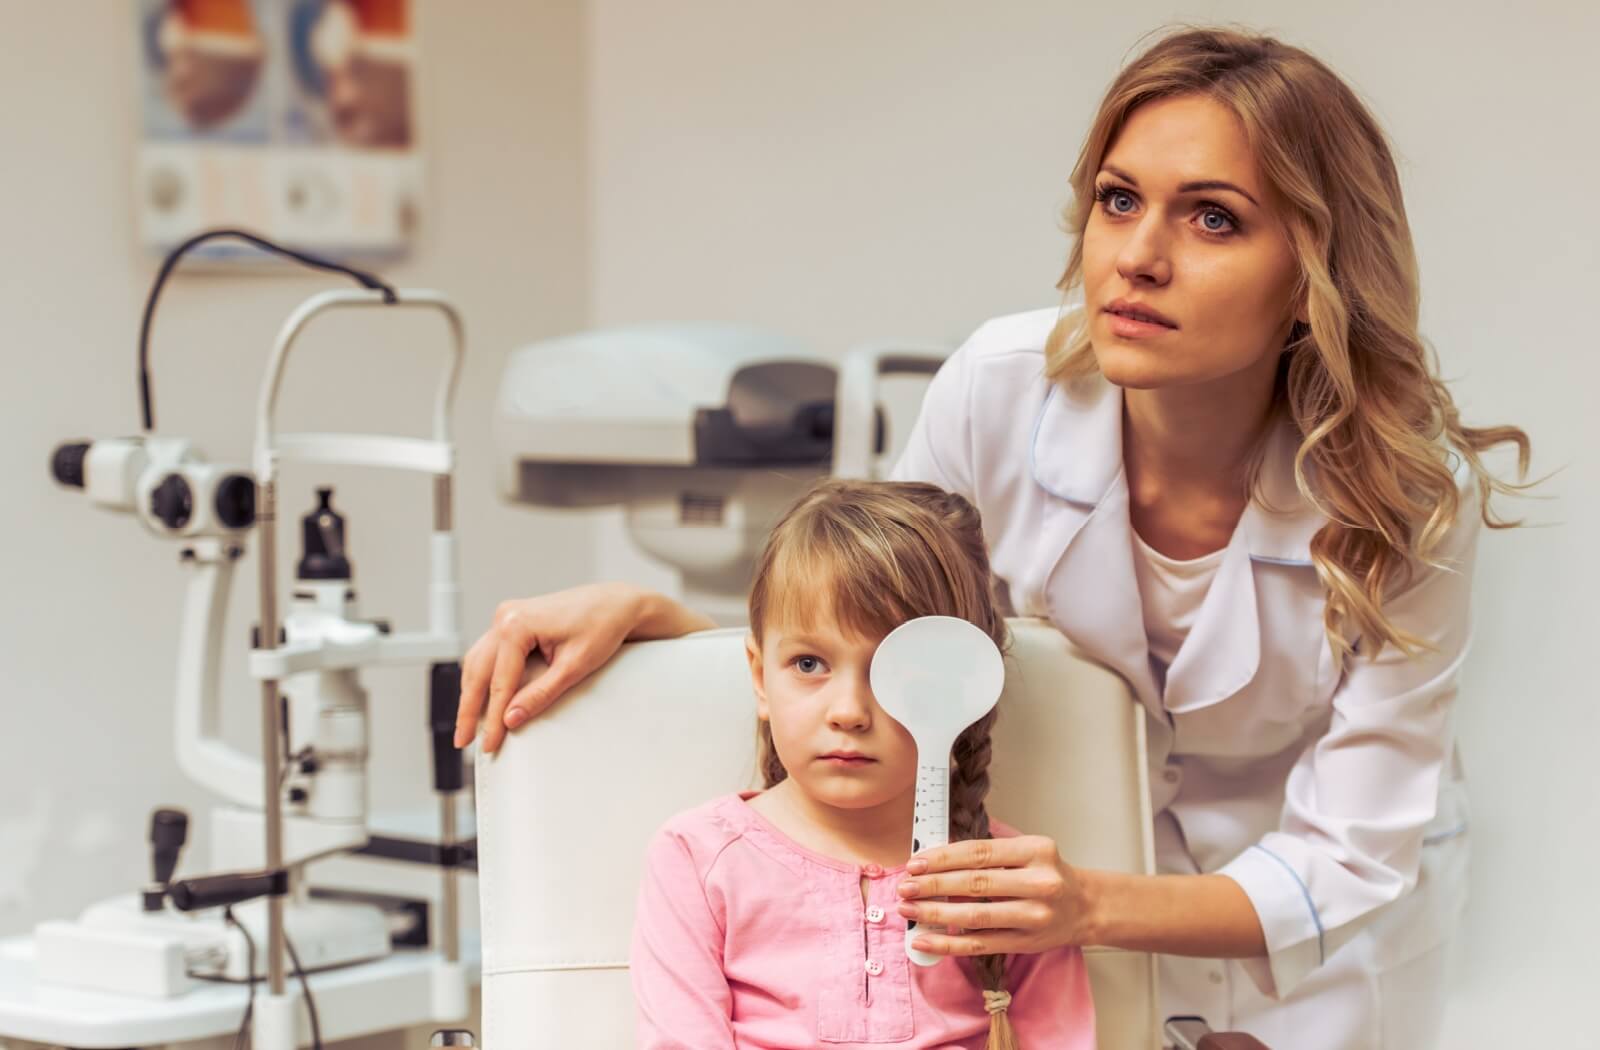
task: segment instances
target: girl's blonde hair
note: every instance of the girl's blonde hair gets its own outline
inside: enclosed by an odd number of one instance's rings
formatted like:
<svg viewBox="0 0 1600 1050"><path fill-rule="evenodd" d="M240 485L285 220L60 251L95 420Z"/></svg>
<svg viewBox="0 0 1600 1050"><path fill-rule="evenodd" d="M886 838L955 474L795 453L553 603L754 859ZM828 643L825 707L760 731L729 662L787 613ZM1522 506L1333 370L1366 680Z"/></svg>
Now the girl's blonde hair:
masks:
<svg viewBox="0 0 1600 1050"><path fill-rule="evenodd" d="M821 481L788 510L773 531L757 563L749 600L750 628L759 646L768 624L777 622L800 630L823 620L863 637L879 639L907 620L930 615L956 616L977 625L1004 650L1010 640L995 589L979 515L969 501L928 484L834 480ZM985 800L989 788L990 738L997 711L992 711L961 734L954 747L950 789L950 840L990 838ZM988 955L974 960L991 1018L988 1050L1017 1050L1018 1045L1005 1010L1004 956ZM768 789L788 777L772 741L770 724L762 720L758 730L760 771Z"/></svg>
<svg viewBox="0 0 1600 1050"><path fill-rule="evenodd" d="M1071 177L1074 199L1065 216L1069 231L1078 234L1058 287L1065 293L1082 281L1083 235L1094 206L1094 183L1106 155L1134 109L1155 99L1201 95L1228 107L1241 120L1297 258L1310 324L1294 323L1280 366L1275 401L1301 434L1294 472L1301 493L1331 519L1311 541L1312 560L1327 595L1324 629L1341 659L1353 650L1348 636L1360 635L1374 658L1387 643L1411 653L1426 645L1387 619L1384 600L1408 585L1462 510L1451 461L1463 459L1474 477L1484 522L1493 529L1514 526L1489 512L1489 494L1527 488L1495 478L1481 462L1480 453L1500 443L1516 444L1520 476L1526 477L1531 444L1519 427L1465 427L1418 331L1419 279L1398 176L1384 133L1350 87L1313 55L1267 36L1203 28L1179 31L1160 40L1120 72L1104 97ZM1064 315L1045 346L1050 378L1069 382L1097 372L1084 310ZM1260 452L1248 476L1251 492L1259 491Z"/></svg>

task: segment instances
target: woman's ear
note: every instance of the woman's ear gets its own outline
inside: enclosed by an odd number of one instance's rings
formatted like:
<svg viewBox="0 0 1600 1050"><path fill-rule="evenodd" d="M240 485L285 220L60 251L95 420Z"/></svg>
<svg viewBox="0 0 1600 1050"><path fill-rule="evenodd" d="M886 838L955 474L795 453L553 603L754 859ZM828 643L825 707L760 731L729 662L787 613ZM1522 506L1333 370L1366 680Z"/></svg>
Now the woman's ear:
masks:
<svg viewBox="0 0 1600 1050"><path fill-rule="evenodd" d="M752 685L758 701L758 717L762 720L769 720L768 703L764 683L764 668L761 649L753 635L746 635L746 654L750 669Z"/></svg>

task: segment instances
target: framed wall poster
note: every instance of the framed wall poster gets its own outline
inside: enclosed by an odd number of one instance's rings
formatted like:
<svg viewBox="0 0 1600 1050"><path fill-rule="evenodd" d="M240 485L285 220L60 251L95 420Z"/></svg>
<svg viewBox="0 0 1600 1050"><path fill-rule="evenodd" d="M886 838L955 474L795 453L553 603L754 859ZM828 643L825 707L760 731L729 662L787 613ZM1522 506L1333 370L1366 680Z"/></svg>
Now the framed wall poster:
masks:
<svg viewBox="0 0 1600 1050"><path fill-rule="evenodd" d="M409 0L139 0L140 94L143 128L135 174L139 233L145 248L161 253L192 234L216 225L244 227L285 244L337 257L388 260L406 254L418 221L422 174L415 130L413 98L417 50ZM197 250L212 260L262 257L249 246L218 241Z"/></svg>

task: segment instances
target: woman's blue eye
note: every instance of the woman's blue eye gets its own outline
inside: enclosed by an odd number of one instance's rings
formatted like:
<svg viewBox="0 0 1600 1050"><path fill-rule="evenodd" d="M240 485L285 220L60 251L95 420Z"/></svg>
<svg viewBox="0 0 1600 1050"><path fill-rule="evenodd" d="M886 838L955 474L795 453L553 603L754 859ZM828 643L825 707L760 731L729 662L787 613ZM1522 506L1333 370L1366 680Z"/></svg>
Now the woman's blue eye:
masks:
<svg viewBox="0 0 1600 1050"><path fill-rule="evenodd" d="M1202 214L1201 219L1203 228L1208 232L1215 233L1228 232L1235 228L1235 223L1231 216L1226 213L1216 209L1207 209Z"/></svg>
<svg viewBox="0 0 1600 1050"><path fill-rule="evenodd" d="M1101 190L1099 197L1107 206L1107 210L1114 214L1127 214L1134 208L1133 196L1125 191L1113 188Z"/></svg>

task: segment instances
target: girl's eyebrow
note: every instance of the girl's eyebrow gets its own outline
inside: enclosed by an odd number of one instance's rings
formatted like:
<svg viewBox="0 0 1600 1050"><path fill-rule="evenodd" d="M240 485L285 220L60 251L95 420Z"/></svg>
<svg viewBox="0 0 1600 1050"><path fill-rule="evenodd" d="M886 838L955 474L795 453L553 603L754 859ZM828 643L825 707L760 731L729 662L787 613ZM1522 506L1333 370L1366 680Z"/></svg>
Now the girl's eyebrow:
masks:
<svg viewBox="0 0 1600 1050"><path fill-rule="evenodd" d="M1211 179L1185 182L1178 187L1179 193L1186 193L1221 190L1236 193L1260 208L1260 204L1255 197L1235 184L1222 180ZM1102 170L1125 181L1137 189L1139 183L1132 175L1113 166L1105 165Z"/></svg>

